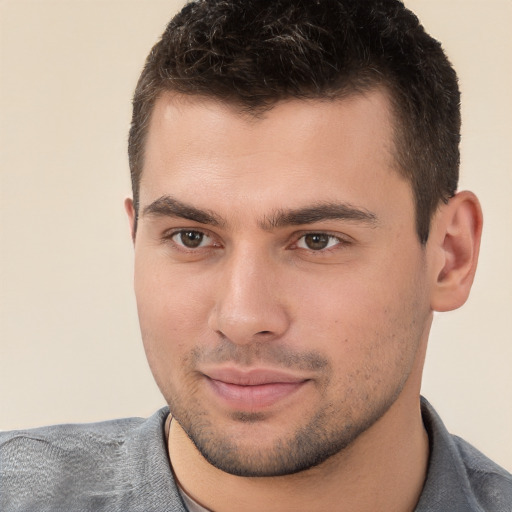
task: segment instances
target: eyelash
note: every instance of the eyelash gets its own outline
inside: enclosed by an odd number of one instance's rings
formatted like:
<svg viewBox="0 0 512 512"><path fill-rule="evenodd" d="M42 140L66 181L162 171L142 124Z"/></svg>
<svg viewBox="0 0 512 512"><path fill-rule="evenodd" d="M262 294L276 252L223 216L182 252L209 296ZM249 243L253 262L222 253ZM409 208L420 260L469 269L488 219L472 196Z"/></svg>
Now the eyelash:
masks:
<svg viewBox="0 0 512 512"><path fill-rule="evenodd" d="M187 233L191 233L198 234L203 237L205 237L213 239L214 237L207 232L203 230L197 229L176 229L178 230L173 230L164 234L163 238L165 241L169 241L179 248L179 250L190 252L196 252L201 249L201 250L214 248L221 247L221 244L215 243L206 247L187 247L182 243L178 243L174 238L178 235L183 235ZM202 239L200 243L204 242Z"/></svg>
<svg viewBox="0 0 512 512"><path fill-rule="evenodd" d="M309 231L300 233L295 236L295 241L287 247L294 249L298 249L307 251L313 254L323 254L340 249L345 246L350 245L351 241L337 234L321 231ZM199 229L176 229L164 234L163 240L167 242L169 241L176 246L179 250L191 253L195 253L201 250L209 250L222 247L220 243L214 243L207 246L187 247L182 243L177 242L174 238L178 235L183 235L187 233L193 234L197 234L203 237L214 239L214 236L203 230ZM333 245L315 250L305 247L298 247L299 243L308 236L316 236L325 237L328 239L327 243L329 244L333 241L337 242ZM203 243L203 238L200 242Z"/></svg>
<svg viewBox="0 0 512 512"><path fill-rule="evenodd" d="M293 246L310 252L316 254L325 254L340 248L349 244L349 241L341 236L322 231L316 232L313 231L311 232L302 233L297 239ZM300 242L303 241L305 243L307 236L312 237L318 237L322 238L327 239L327 246L322 248L314 249L306 247L298 247ZM332 245L330 243L334 241L337 242Z"/></svg>

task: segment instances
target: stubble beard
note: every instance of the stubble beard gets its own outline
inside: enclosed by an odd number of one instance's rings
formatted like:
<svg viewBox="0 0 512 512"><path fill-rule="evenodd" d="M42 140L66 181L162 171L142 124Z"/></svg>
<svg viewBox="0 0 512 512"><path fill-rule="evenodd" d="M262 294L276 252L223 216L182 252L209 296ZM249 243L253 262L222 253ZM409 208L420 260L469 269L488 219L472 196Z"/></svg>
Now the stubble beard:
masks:
<svg viewBox="0 0 512 512"><path fill-rule="evenodd" d="M311 469L324 463L336 455L341 453L386 413L400 393L401 389L375 403L361 405L356 416L351 409L341 414L337 409L340 404L328 404L305 423L297 428L286 437L282 437L265 446L256 446L246 439L239 443L210 421L204 411L194 411L194 407L184 407L180 400L168 400L173 419L177 421L200 453L212 465L223 472L242 477L274 477L294 474ZM258 413L233 413L231 420L258 428L258 424L265 421L266 415Z"/></svg>
<svg viewBox="0 0 512 512"><path fill-rule="evenodd" d="M340 454L387 412L399 396L408 378L411 367L397 361L394 373L398 378L390 381L385 385L379 380L374 381L368 386L355 386L361 379L358 369L354 370L354 375L345 375L345 385L334 384L335 375L330 361L316 353L297 354L281 347L270 345L238 347L226 342L213 351L193 350L184 360L185 375L193 375L200 361L217 362L233 361L241 365L249 365L256 361L266 361L280 367L311 370L317 377L318 409L314 412L305 407L302 425L291 425L282 436L262 435L268 428L271 422L268 415L276 413L258 413L232 412L228 420L236 429L225 431L209 414L200 397L200 385L197 380L178 379L180 383L179 389L172 385L161 390L167 400L171 413L205 460L220 470L233 475L244 477L272 477L295 474L318 466ZM327 396L339 386L341 396ZM245 434L237 435L237 423ZM287 422L286 413L283 413L283 422Z"/></svg>

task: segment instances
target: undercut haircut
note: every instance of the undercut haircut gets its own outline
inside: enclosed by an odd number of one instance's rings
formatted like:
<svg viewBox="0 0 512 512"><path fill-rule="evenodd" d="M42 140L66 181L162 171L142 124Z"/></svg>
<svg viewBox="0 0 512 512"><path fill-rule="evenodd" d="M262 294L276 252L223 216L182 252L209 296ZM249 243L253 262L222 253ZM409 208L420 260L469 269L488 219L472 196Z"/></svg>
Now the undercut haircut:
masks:
<svg viewBox="0 0 512 512"><path fill-rule="evenodd" d="M139 211L139 188L144 165L144 149L155 101L166 91L212 98L232 104L244 112L259 116L280 101L290 99L311 99L334 100L380 88L386 90L390 98L394 124L394 156L398 172L410 182L414 196L417 234L421 243L428 241L431 218L440 204L448 201L456 192L459 171L460 99L457 77L439 42L427 34L415 15L398 0L199 0L188 4L171 20L162 36L148 56L134 94L132 123L129 135L129 159L136 219Z"/></svg>

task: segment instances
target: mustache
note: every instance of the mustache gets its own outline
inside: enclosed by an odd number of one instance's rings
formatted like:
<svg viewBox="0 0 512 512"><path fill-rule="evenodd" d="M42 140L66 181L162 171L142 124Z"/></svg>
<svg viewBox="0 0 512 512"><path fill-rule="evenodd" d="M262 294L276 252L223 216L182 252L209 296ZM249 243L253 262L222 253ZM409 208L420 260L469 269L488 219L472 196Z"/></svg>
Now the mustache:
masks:
<svg viewBox="0 0 512 512"><path fill-rule="evenodd" d="M205 364L214 364L231 363L241 366L251 366L261 363L292 370L322 372L329 371L331 367L329 360L318 352L312 351L297 351L287 346L270 341L253 342L245 345L238 345L227 339L223 339L214 347L203 346L194 348L190 354L190 363L194 366Z"/></svg>

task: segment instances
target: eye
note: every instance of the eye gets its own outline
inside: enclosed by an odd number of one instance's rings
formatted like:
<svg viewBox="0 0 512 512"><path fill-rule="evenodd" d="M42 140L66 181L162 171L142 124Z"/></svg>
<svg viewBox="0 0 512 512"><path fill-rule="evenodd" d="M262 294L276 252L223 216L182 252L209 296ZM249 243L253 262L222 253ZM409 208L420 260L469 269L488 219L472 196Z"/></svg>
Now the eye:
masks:
<svg viewBox="0 0 512 512"><path fill-rule="evenodd" d="M170 237L173 242L180 246L184 247L188 249L194 249L208 246L212 244L212 239L204 233L200 231L192 230L183 230L176 232Z"/></svg>
<svg viewBox="0 0 512 512"><path fill-rule="evenodd" d="M343 242L340 238L335 236L324 233L309 233L302 236L298 241L296 245L298 248L310 250L315 251L319 251L331 248Z"/></svg>

